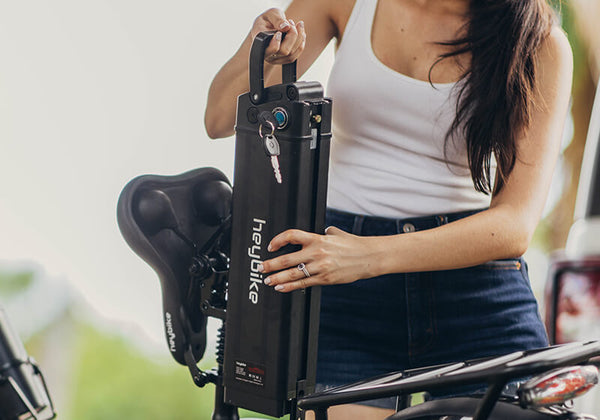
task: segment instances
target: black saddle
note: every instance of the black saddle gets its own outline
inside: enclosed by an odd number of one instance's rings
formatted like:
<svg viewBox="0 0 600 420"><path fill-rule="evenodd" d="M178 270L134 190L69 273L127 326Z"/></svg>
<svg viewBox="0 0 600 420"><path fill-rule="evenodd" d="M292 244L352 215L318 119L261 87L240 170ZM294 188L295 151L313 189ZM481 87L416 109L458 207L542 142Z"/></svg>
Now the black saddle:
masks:
<svg viewBox="0 0 600 420"><path fill-rule="evenodd" d="M206 314L224 318L225 283L223 287L223 296L213 293L201 298L201 289L212 290L208 286L220 281L225 282L229 261L229 230L232 195L232 188L226 176L216 168L201 168L174 176L143 175L129 182L120 195L117 211L118 224L123 236L131 248L156 271L161 282L165 333L169 349L176 362L185 365L195 365L203 356L206 345Z"/></svg>

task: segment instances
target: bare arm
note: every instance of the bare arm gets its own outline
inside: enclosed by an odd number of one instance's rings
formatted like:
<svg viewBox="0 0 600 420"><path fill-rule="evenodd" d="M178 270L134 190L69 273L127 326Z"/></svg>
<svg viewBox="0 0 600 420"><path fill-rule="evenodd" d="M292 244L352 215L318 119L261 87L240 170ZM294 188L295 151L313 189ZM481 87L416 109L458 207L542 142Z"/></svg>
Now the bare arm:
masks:
<svg viewBox="0 0 600 420"><path fill-rule="evenodd" d="M302 244L300 251L264 262L264 271L270 273L305 262L312 276L306 279L300 270L290 269L269 276L265 283L276 285L276 289L285 292L317 284L345 283L388 273L452 269L476 265L490 260L517 257L523 254L527 248L542 212L559 151L570 94L572 74L572 53L564 34L557 27L545 42L540 59L538 105L527 133L519 139L517 162L501 192L493 197L489 209L458 221L426 231L382 237L360 237L346 233L336 228L329 228L326 235L317 235L295 230L283 232L271 241L270 250L276 250L287 243Z"/></svg>
<svg viewBox="0 0 600 420"><path fill-rule="evenodd" d="M335 34L335 29L327 11L328 2L317 0L294 0L285 12L278 9L269 9L255 20L250 32L236 53L221 69L215 77L210 87L205 115L205 124L208 135L213 139L231 136L234 132L236 109L236 100L239 95L249 90L248 60L253 38L261 31L276 31L287 34L283 40L276 34L265 52L265 78L267 86L281 81L281 77L279 65L298 60L298 75L301 76L311 65Z"/></svg>

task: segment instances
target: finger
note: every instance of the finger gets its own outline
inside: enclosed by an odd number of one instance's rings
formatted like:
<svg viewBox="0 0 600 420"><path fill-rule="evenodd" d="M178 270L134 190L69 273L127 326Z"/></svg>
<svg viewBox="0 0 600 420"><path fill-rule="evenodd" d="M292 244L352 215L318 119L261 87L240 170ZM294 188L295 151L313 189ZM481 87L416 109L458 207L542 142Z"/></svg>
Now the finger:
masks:
<svg viewBox="0 0 600 420"><path fill-rule="evenodd" d="M304 245L310 242L314 234L299 230L295 229L291 229L283 232L274 237L269 244L267 249L271 252L274 252L278 250L282 247L288 244Z"/></svg>
<svg viewBox="0 0 600 420"><path fill-rule="evenodd" d="M281 255L272 259L267 260L263 261L262 266L262 273L273 273L288 269L291 267L297 267L300 263L309 261L310 260L308 256L304 250L302 250L295 252Z"/></svg>
<svg viewBox="0 0 600 420"><path fill-rule="evenodd" d="M296 42L298 35L298 31L295 25L291 25L287 31L285 37L281 43L280 48L278 54L283 56L287 56L291 53L294 46Z"/></svg>
<svg viewBox="0 0 600 420"><path fill-rule="evenodd" d="M286 56L282 56L276 53L276 54L270 56L267 60L268 63L274 65L283 65L291 63L297 60L298 58L301 54L300 53L288 55Z"/></svg>
<svg viewBox="0 0 600 420"><path fill-rule="evenodd" d="M320 284L318 278L312 277L305 278L292 282L278 285L274 287L275 290L282 293L286 293L291 292L295 290L305 289L308 287L315 286Z"/></svg>
<svg viewBox="0 0 600 420"><path fill-rule="evenodd" d="M305 44L306 40L306 34L303 21L301 21L296 24L296 28L298 32L298 36L290 54L290 58L297 59L300 55L304 49Z"/></svg>
<svg viewBox="0 0 600 420"><path fill-rule="evenodd" d="M287 269L271 275L264 279L264 283L271 286L293 282L302 280L311 276L316 269L315 264L310 265L305 263L303 270L299 268L300 264ZM304 270L309 274L307 277Z"/></svg>
<svg viewBox="0 0 600 420"><path fill-rule="evenodd" d="M278 53L281 45L282 33L279 31L274 34L274 35L268 46L265 50L265 58L268 62L272 63L278 57Z"/></svg>
<svg viewBox="0 0 600 420"><path fill-rule="evenodd" d="M257 17L255 20L250 33L251 38L254 39L258 33L266 31L276 31L287 32L290 26L289 22L286 18L284 12L280 9L272 8Z"/></svg>
<svg viewBox="0 0 600 420"><path fill-rule="evenodd" d="M306 34L304 28L304 23L301 21L296 24L296 30L298 34L295 42L291 49L290 53L286 55L281 51L275 53L267 57L267 61L271 64L277 65L281 65L293 62L297 60L300 56L304 50L306 41ZM290 35L286 35L282 42L282 46L284 44Z"/></svg>
<svg viewBox="0 0 600 420"><path fill-rule="evenodd" d="M268 29L275 30L281 30L285 32L288 30L291 25L289 21L286 18L284 11L278 8L271 8L262 15L268 25Z"/></svg>

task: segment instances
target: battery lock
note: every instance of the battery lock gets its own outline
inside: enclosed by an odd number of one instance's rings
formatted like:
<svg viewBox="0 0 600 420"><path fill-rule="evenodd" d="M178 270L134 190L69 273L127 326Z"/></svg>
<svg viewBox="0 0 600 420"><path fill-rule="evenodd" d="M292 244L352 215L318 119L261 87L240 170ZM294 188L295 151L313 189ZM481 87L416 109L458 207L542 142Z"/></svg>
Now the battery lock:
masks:
<svg viewBox="0 0 600 420"><path fill-rule="evenodd" d="M285 128L288 124L289 119L287 111L283 108L281 107L277 107L273 109L272 113L277 121L277 129L281 129Z"/></svg>

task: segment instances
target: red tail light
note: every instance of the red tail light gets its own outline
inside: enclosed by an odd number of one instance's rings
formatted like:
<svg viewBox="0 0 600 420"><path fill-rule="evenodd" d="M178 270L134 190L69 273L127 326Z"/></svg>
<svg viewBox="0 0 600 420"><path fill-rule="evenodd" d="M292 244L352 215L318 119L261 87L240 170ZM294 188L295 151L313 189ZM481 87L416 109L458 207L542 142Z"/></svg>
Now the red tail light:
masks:
<svg viewBox="0 0 600 420"><path fill-rule="evenodd" d="M543 374L528 381L519 388L518 395L522 406L527 407L539 407L560 404L583 394L599 382L599 372L597 367L592 365L585 365L562 368Z"/></svg>

